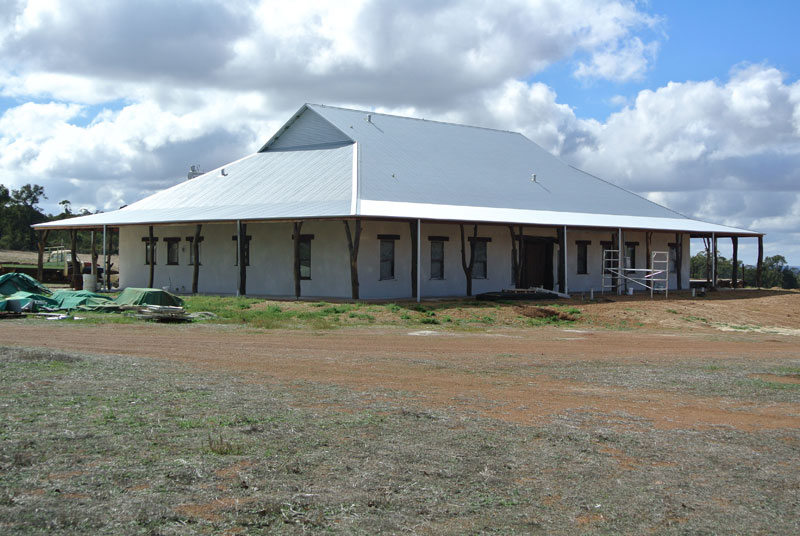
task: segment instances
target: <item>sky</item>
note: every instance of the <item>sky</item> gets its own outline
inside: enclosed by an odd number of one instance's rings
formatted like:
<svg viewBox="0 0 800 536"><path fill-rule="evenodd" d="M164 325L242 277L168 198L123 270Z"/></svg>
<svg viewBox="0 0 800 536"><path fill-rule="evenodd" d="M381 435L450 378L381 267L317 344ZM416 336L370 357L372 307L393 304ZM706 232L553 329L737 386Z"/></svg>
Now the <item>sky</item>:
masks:
<svg viewBox="0 0 800 536"><path fill-rule="evenodd" d="M693 218L765 232L765 255L783 255L791 265L800 266L800 48L796 37L800 2L621 0L357 0L276 2L271 0L135 0L0 0L0 183L12 189L28 183L43 185L48 198L40 204L47 212L59 213L59 201L70 200L73 210L113 210L185 179L190 164L209 170L256 151L304 102L312 102L518 131L571 164ZM755 239L740 239L740 259L755 263ZM730 257L729 241L721 240L720 253Z"/></svg>

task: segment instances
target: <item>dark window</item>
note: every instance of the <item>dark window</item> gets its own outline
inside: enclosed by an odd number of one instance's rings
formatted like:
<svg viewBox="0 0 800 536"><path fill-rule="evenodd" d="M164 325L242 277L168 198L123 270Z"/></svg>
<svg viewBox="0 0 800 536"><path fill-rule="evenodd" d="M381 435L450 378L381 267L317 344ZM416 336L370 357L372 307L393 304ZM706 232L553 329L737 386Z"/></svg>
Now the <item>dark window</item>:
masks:
<svg viewBox="0 0 800 536"><path fill-rule="evenodd" d="M472 279L486 279L488 271L487 260L487 240L476 240L472 242L471 247L474 248L474 262L472 272Z"/></svg>
<svg viewBox="0 0 800 536"><path fill-rule="evenodd" d="M625 251L625 268L634 269L636 268L636 247L637 243L626 242Z"/></svg>
<svg viewBox="0 0 800 536"><path fill-rule="evenodd" d="M431 279L437 279L439 280L444 279L444 241L438 240L434 240L430 242L431 252L430 254L431 258Z"/></svg>
<svg viewBox="0 0 800 536"><path fill-rule="evenodd" d="M380 280L389 280L394 279L395 267L395 239L380 239Z"/></svg>
<svg viewBox="0 0 800 536"><path fill-rule="evenodd" d="M164 240L167 245L167 265L179 265L179 246L180 238L165 238Z"/></svg>
<svg viewBox="0 0 800 536"><path fill-rule="evenodd" d="M193 244L194 240L194 236L189 236L185 238L189 245L189 258L188 265L194 265L195 260L194 257L194 246ZM199 260L199 252L200 248L198 246L198 264L201 265L203 264ZM201 235L198 242L199 244L203 242L203 238Z"/></svg>
<svg viewBox="0 0 800 536"><path fill-rule="evenodd" d="M311 241L314 235L300 235L299 246L300 279L309 280L311 279Z"/></svg>
<svg viewBox="0 0 800 536"><path fill-rule="evenodd" d="M591 242L589 241L576 241L577 251L577 274L588 274L588 247Z"/></svg>
<svg viewBox="0 0 800 536"><path fill-rule="evenodd" d="M145 265L151 264L151 254L152 256L152 264L156 265L157 261L157 247L158 238L154 238L151 245L149 237L143 237L142 240L145 245Z"/></svg>
<svg viewBox="0 0 800 536"><path fill-rule="evenodd" d="M246 235L244 245L244 265L249 267L250 263L250 242L252 237L250 235ZM234 257L235 265L239 266L238 265L239 256L238 239L238 235L233 235L232 239L235 243L236 247L234 253Z"/></svg>

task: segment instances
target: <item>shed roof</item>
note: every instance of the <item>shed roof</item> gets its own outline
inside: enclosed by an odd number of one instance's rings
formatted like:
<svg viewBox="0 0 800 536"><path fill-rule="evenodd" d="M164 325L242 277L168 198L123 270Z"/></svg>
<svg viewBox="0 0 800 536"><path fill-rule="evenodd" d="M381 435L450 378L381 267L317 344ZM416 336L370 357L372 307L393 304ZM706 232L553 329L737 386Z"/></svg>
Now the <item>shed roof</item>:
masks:
<svg viewBox="0 0 800 536"><path fill-rule="evenodd" d="M42 224L38 227L62 227L245 220L260 220L360 216L600 227L617 227L744 235L759 233L694 220L566 164L519 133L312 104L306 104L255 154L155 194L117 211Z"/></svg>

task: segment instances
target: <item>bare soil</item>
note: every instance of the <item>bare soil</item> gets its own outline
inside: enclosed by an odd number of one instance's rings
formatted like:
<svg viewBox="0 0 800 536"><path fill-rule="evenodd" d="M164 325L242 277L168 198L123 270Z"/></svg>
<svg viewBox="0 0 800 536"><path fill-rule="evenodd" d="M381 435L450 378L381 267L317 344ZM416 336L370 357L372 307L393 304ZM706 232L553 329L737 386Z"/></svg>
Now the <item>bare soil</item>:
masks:
<svg viewBox="0 0 800 536"><path fill-rule="evenodd" d="M588 408L608 414L622 414L645 420L661 428L727 426L745 430L800 427L797 404L775 402L739 404L703 393L689 393L642 386L599 385L593 382L562 379L549 372L548 367L594 362L634 367L675 361L699 366L709 361L744 360L796 363L800 331L800 292L738 291L720 294L713 300L627 298L612 302L585 304L581 307L583 320L568 327L502 328L468 332L439 329L403 329L392 327L350 328L332 331L266 330L203 325L173 326L143 324L125 325L81 325L77 323L4 323L3 343L96 353L165 358L207 368L247 373L252 381L305 381L325 383L360 390L379 388L404 392L411 399L438 409L456 406L510 422L530 424L553 418L566 411ZM521 306L504 307L510 315Z"/></svg>
<svg viewBox="0 0 800 536"><path fill-rule="evenodd" d="M496 319L491 327L470 329L376 324L330 330L287 329L267 330L231 325L86 324L33 319L0 321L0 372L0 405L8 416L0 429L0 527L11 532L185 534L251 533L576 534L799 533L800 446L800 292L736 290L693 299L688 293L652 300L637 296L589 303L578 298L556 309L578 308L575 321L552 326L518 327L519 309L546 303L488 305ZM467 315L482 314L461 303L427 304ZM283 302L284 308L312 305Z"/></svg>

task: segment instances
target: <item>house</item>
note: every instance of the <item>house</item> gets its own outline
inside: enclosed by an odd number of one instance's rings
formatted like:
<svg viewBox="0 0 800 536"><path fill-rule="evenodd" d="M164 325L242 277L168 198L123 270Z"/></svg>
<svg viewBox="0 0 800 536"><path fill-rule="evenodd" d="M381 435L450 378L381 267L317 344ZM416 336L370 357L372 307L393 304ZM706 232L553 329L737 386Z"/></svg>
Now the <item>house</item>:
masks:
<svg viewBox="0 0 800 536"><path fill-rule="evenodd" d="M762 237L759 233L691 219L567 164L518 133L311 104L306 104L255 153L179 184L115 211L37 225L36 229L119 229L121 287L167 287L175 291L284 297L395 298L455 296L516 288L544 287L569 292L642 287L647 267L668 276L669 289L689 288L689 237L719 238ZM652 252L661 252L660 265L655 267Z"/></svg>

